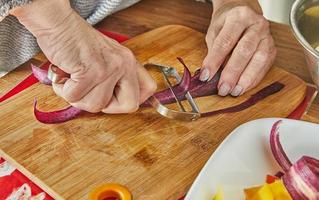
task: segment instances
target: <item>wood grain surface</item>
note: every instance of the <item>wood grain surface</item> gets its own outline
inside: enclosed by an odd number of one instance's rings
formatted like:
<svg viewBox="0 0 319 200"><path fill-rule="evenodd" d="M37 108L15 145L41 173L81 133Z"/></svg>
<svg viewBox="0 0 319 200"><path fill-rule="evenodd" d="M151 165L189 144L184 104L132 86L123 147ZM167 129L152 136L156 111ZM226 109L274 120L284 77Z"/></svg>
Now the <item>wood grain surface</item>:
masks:
<svg viewBox="0 0 319 200"><path fill-rule="evenodd" d="M37 122L33 115L33 101L36 96L39 101L39 107L43 110L56 110L67 105L64 101L57 97L49 86L37 84L33 86L0 105L0 149L32 174L43 188L49 188L65 199L87 199L89 191L102 184L113 182L122 184L128 187L136 200L163 199L177 199L185 194L200 170L215 149L232 130L239 125L251 120L263 117L286 117L303 99L306 87L304 82L299 78L274 66L259 86L240 98L211 96L197 99L200 109L204 111L227 107L243 101L258 90L273 82L278 80L286 85L282 91L265 99L254 106L242 112L230 114L224 114L198 120L194 122L183 122L166 119L157 114L152 108L144 108L133 114L119 115L93 114L84 114L77 119L66 123L55 125L47 125ZM190 67L192 72L200 66L202 60L206 53L206 48L203 34L182 26L166 26L138 36L126 42L125 46L131 48L141 63L152 62L175 66L180 71L182 67L175 58L180 55ZM152 75L157 79L160 89L164 86L158 73L152 71Z"/></svg>
<svg viewBox="0 0 319 200"><path fill-rule="evenodd" d="M205 34L210 23L213 7L212 3L203 3L199 1L191 0L155 0L144 0L122 11L115 13L101 21L96 27L99 28L112 31L133 37L140 34L165 25L174 24L178 24L190 27ZM270 22L271 30L277 49L277 56L275 62L276 66L296 75L301 78L309 84L313 83L309 72L308 72L304 54L301 46L295 38L289 26L282 24ZM302 119L308 121L319 123L319 114L318 110L319 104L319 99L315 99L314 103L308 108L309 112L305 113ZM257 9L257 0L246 0ZM35 58L42 60L45 60L45 56L41 54Z"/></svg>

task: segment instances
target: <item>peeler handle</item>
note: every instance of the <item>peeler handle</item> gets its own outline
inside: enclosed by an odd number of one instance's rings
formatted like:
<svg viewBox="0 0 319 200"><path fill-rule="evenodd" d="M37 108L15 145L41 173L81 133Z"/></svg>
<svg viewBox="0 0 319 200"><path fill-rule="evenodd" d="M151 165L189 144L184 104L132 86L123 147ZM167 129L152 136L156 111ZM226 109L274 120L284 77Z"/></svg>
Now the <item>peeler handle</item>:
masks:
<svg viewBox="0 0 319 200"><path fill-rule="evenodd" d="M52 64L49 66L48 73L48 77L53 83L62 84L66 82L68 78L69 79L70 78L70 74L67 73L62 70L56 66Z"/></svg>

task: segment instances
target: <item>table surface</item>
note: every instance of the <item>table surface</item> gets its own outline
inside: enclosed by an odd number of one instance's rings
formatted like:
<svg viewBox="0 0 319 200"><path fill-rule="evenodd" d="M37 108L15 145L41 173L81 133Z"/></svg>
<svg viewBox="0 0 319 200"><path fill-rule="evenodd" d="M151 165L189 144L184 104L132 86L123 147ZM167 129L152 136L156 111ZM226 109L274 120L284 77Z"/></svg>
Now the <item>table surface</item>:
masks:
<svg viewBox="0 0 319 200"><path fill-rule="evenodd" d="M98 28L104 29L133 37L140 34L161 26L172 24L178 24L190 27L201 32L205 33L209 25L213 7L211 3L204 3L193 0L155 0L144 0L122 11L116 13L108 17L95 26ZM271 22L271 29L278 51L277 57L274 64L298 76L308 83L312 84L311 76L307 70L305 58L301 47L293 35L289 26L282 24ZM301 119L318 123L319 123L319 97L317 97ZM41 53L33 59L44 61L46 59ZM252 2L256 0L248 0ZM15 77L15 74L10 75Z"/></svg>

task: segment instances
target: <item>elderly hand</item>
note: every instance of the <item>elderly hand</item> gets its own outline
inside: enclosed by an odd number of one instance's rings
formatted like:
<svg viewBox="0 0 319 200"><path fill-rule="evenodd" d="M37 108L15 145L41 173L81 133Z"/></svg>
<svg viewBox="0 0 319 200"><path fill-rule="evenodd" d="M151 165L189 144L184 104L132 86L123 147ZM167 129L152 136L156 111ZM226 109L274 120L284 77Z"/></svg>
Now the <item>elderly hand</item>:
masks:
<svg viewBox="0 0 319 200"><path fill-rule="evenodd" d="M273 64L276 54L276 50L273 38L270 33L269 22L260 14L256 12L243 1L235 0L214 0L214 10L210 26L207 33L206 40L208 49L208 53L203 62L200 79L204 81L208 80L213 77L220 67L225 63L218 86L219 90L219 95L224 96L230 94L234 96L238 96L251 89L259 83Z"/></svg>
<svg viewBox="0 0 319 200"><path fill-rule="evenodd" d="M111 39L104 36L95 30L75 12L71 8L68 0L35 0L31 4L15 10L12 13L16 15L22 24L24 24L33 34L36 38L40 47L49 60L72 76L63 84L54 84L53 87L55 92L66 100L72 105L78 108L91 112L120 113L126 113L136 111L141 103L154 93L156 89L156 84L145 69L139 64L130 50ZM37 11L33 10L35 6Z"/></svg>

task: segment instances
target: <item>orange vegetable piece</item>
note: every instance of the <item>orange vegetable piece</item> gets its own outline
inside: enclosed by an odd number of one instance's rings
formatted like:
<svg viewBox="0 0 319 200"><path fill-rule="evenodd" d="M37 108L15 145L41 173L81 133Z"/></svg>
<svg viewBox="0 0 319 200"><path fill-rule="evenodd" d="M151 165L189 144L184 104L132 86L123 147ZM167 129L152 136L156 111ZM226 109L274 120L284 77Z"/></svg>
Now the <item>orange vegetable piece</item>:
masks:
<svg viewBox="0 0 319 200"><path fill-rule="evenodd" d="M117 184L104 184L106 185L102 185L93 190L90 194L89 200L102 200L107 199L126 200L132 200L132 196L128 189L124 186Z"/></svg>
<svg viewBox="0 0 319 200"><path fill-rule="evenodd" d="M246 196L246 200L292 200L292 199L289 194L282 181L283 180L274 180L276 181L270 184L266 183L265 185L259 187L255 187L247 189L244 190Z"/></svg>

